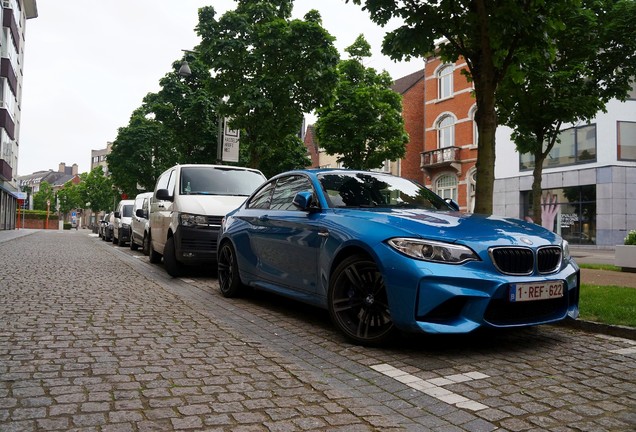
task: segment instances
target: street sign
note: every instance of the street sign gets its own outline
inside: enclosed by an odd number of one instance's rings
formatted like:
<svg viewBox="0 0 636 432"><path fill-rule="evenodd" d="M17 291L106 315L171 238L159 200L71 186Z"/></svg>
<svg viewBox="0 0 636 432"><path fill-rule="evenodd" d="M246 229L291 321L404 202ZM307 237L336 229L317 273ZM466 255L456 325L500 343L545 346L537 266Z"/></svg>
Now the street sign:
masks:
<svg viewBox="0 0 636 432"><path fill-rule="evenodd" d="M222 161L233 162L239 162L239 152L240 130L234 130L229 128L229 119L225 118L223 125L222 150L221 159Z"/></svg>

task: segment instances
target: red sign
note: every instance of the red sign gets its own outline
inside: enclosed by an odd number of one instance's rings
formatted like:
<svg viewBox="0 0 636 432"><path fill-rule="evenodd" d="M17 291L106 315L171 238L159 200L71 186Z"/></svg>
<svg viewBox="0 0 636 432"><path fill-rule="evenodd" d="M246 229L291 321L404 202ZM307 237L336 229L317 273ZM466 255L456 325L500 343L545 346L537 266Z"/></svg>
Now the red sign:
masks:
<svg viewBox="0 0 636 432"><path fill-rule="evenodd" d="M127 194L123 193L122 192L121 198L124 200L128 199L128 198Z"/></svg>

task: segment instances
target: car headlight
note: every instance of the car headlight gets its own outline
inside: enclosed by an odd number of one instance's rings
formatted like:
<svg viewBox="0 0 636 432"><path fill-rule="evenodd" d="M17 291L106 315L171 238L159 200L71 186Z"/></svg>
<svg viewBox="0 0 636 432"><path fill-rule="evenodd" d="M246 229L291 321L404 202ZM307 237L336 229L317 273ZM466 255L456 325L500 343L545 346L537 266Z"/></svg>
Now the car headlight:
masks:
<svg viewBox="0 0 636 432"><path fill-rule="evenodd" d="M190 214L186 213L179 213L179 224L185 227L198 226L207 226L207 218L206 216Z"/></svg>
<svg viewBox="0 0 636 432"><path fill-rule="evenodd" d="M457 264L461 264L468 261L479 260L479 258L470 248L460 245L427 240L407 238L395 238L388 241L389 245L396 250L410 257L415 259L440 263Z"/></svg>
<svg viewBox="0 0 636 432"><path fill-rule="evenodd" d="M565 240L563 240L562 245L563 262L564 261L570 261L571 257L569 246L569 243Z"/></svg>

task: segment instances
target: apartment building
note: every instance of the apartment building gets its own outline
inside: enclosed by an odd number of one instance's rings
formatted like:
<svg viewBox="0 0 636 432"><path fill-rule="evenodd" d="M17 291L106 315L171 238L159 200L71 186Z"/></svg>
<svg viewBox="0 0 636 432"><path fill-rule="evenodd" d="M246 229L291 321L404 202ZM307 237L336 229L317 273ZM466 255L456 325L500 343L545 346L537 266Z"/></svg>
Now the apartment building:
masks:
<svg viewBox="0 0 636 432"><path fill-rule="evenodd" d="M15 229L15 224L18 192L17 171L19 152L21 107L26 20L38 17L36 0L2 0L0 4L0 12L2 23L2 36L0 40L0 230Z"/></svg>

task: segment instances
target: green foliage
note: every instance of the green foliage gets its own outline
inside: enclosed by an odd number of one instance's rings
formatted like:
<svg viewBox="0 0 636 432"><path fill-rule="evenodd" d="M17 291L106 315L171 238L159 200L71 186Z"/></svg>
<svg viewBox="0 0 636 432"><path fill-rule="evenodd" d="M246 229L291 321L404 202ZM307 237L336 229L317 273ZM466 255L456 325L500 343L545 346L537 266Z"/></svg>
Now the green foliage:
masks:
<svg viewBox="0 0 636 432"><path fill-rule="evenodd" d="M51 185L48 182L44 181L40 183L39 191L34 194L33 201L34 210L38 210L47 211L47 201L50 203L48 207L50 212L55 211L56 199Z"/></svg>
<svg viewBox="0 0 636 432"><path fill-rule="evenodd" d="M543 162L557 142L562 124L590 121L600 111L604 111L608 101L614 98L624 99L631 87L636 71L636 28L633 24L636 19L636 2L629 0L583 0L579 6L564 10L561 16L564 25L549 28L548 34L555 44L555 49L549 52L526 49L518 50L517 55L518 62L501 84L498 91L498 114L502 123L513 128L512 136L520 153L532 153L535 161L533 192L533 211L536 223L540 224L541 184Z"/></svg>
<svg viewBox="0 0 636 432"><path fill-rule="evenodd" d="M65 214L73 209L80 208L84 208L86 202L82 202L82 199L80 195L80 189L83 187L78 184L77 185L70 181L65 184L63 188L59 190L57 194L59 205L59 209L60 213Z"/></svg>
<svg viewBox="0 0 636 432"><path fill-rule="evenodd" d="M636 230L631 230L625 238L624 241L624 245L636 245Z"/></svg>
<svg viewBox="0 0 636 432"><path fill-rule="evenodd" d="M98 212L112 209L114 192L111 179L105 176L102 167L98 166L88 173L84 173L80 175L82 182L78 184L78 191L81 203L78 207L84 208L86 203L90 203L90 207L93 212Z"/></svg>
<svg viewBox="0 0 636 432"><path fill-rule="evenodd" d="M338 154L338 162L350 169L374 169L381 168L386 160L395 160L404 156L408 140L402 115L401 96L390 88L393 79L385 72L377 73L375 69L363 67L362 59L370 55L369 45L361 34L352 46L346 49L354 58L340 61L338 68L339 79L335 92L335 99L332 104L317 110L319 118L316 124L317 137L321 147L329 154Z"/></svg>
<svg viewBox="0 0 636 432"><path fill-rule="evenodd" d="M636 327L636 289L627 287L613 286L600 286L596 285L582 284L580 296L580 315L581 319L613 325L620 325Z"/></svg>
<svg viewBox="0 0 636 432"><path fill-rule="evenodd" d="M609 264L593 264L581 263L577 263L580 268L593 269L599 270L616 271L622 271L621 267Z"/></svg>
<svg viewBox="0 0 636 432"><path fill-rule="evenodd" d="M393 18L399 19L402 24L385 35L383 46L384 53L397 60L413 57L422 57L434 52L447 62L454 62L461 57L466 61L468 75L474 84L477 109L478 147L476 198L475 211L479 213L491 213L494 181L495 139L497 120L495 109L495 96L498 86L516 63L518 51L522 50L550 55L554 52L554 44L550 37L552 29L564 26L559 16L570 8L578 6L578 0L530 0L522 2L511 0L492 2L481 0L459 2L446 0L426 2L402 2L383 0L351 0L357 4L363 4L374 22L383 25Z"/></svg>
<svg viewBox="0 0 636 432"><path fill-rule="evenodd" d="M220 114L231 119L230 127L241 130L241 164L261 169L268 176L292 167L303 167L310 164L298 135L302 124L303 114L325 105L330 101L336 82L337 51L333 45L334 38L322 27L318 11L309 11L303 19L291 19L293 0L238 0L236 10L227 12L217 20L214 7L200 8L197 32L202 40L197 50L214 76L212 90L218 99L224 101L219 107Z"/></svg>
<svg viewBox="0 0 636 432"><path fill-rule="evenodd" d="M179 156L172 148L172 131L159 121L147 118L141 110L136 110L131 117L128 126L119 128L117 136L113 143L112 150L108 158L108 165L111 175L113 185L122 193L135 197L138 192L138 185L144 190L153 190L157 178L163 170L177 163Z"/></svg>
<svg viewBox="0 0 636 432"><path fill-rule="evenodd" d="M72 228L72 224L67 222L64 222L63 225L63 230L70 230Z"/></svg>

